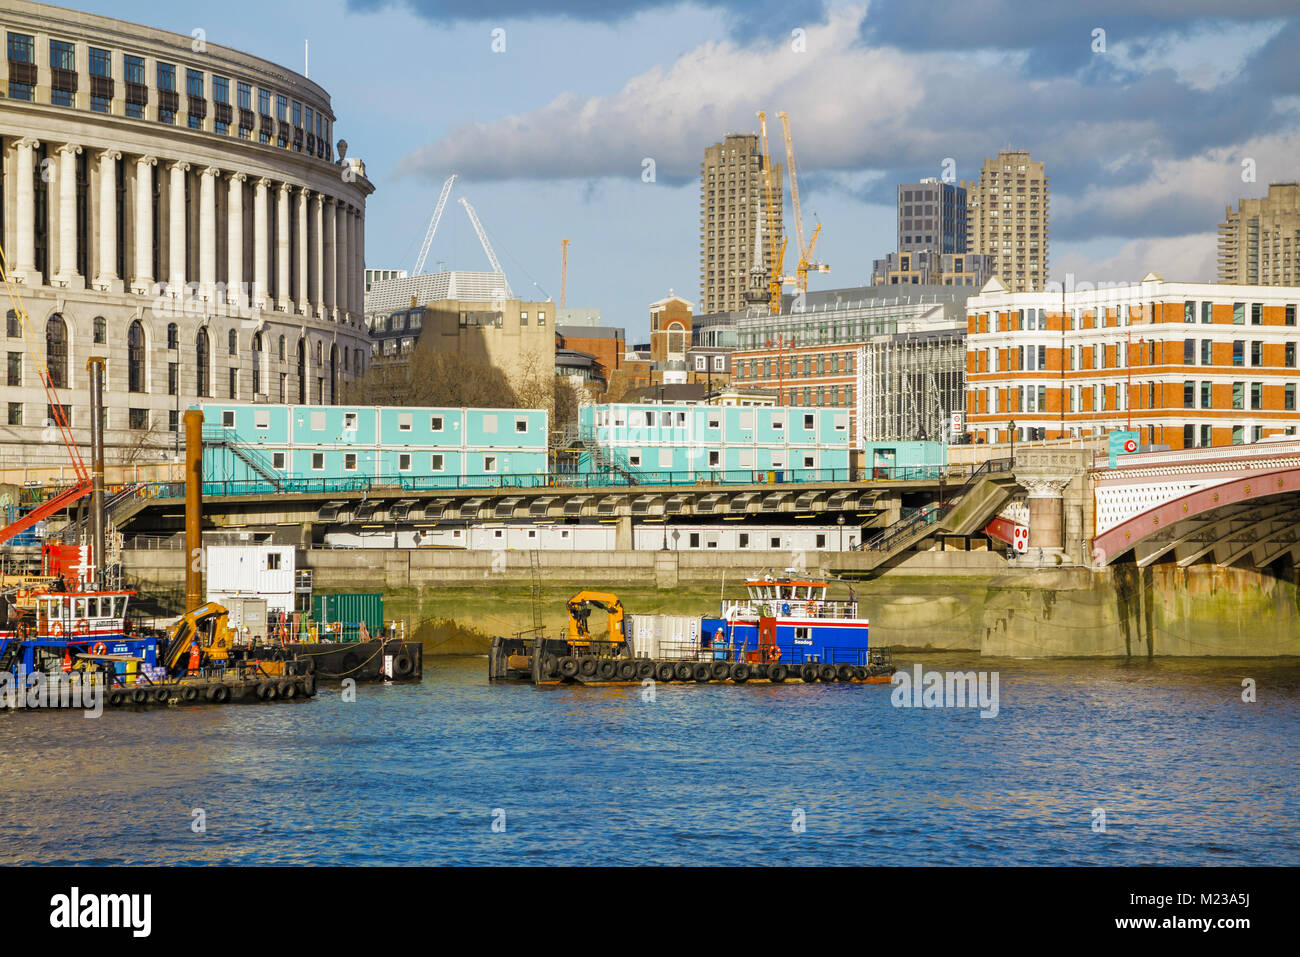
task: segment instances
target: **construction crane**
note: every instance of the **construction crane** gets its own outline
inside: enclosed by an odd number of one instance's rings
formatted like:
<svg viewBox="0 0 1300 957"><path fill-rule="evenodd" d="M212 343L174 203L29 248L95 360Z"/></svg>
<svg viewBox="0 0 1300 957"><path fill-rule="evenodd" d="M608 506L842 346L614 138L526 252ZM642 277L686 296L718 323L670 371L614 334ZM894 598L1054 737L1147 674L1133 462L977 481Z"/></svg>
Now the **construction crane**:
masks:
<svg viewBox="0 0 1300 957"><path fill-rule="evenodd" d="M565 308L566 304L567 290L567 248L570 243L570 239L562 239L562 262L561 285L560 308Z"/></svg>
<svg viewBox="0 0 1300 957"><path fill-rule="evenodd" d="M415 264L413 275L423 275L423 271L433 238L440 221L452 187L457 175L453 173L443 184L440 195L426 232L421 249Z"/></svg>
<svg viewBox="0 0 1300 957"><path fill-rule="evenodd" d="M785 146L799 259L797 264L795 281L798 292L807 292L808 272L812 270L819 272L830 272L830 266L811 260L821 227L821 223L816 226L810 243L805 244L797 179L797 174L788 115L785 111L778 114L782 122L784 142Z"/></svg>
<svg viewBox="0 0 1300 957"><path fill-rule="evenodd" d="M468 201L463 197L458 200L466 211L478 238L488 258L493 272L501 275L505 288L505 298L513 298L513 294L500 263L489 241L486 233L474 209Z"/></svg>
<svg viewBox="0 0 1300 957"><path fill-rule="evenodd" d="M770 313L774 315L781 313L782 301L782 286L784 263L784 244L779 245L776 230L771 173L771 168L766 127L766 113L760 110L757 114L760 120L760 140L763 186L764 188L768 246L770 262L768 266L769 306ZM759 228L759 224L755 223L755 229Z"/></svg>
<svg viewBox="0 0 1300 957"><path fill-rule="evenodd" d="M0 246L0 274L20 323L26 345L33 358L46 394L47 402L54 425L58 430L71 459L76 478L73 485L39 505L16 522L0 529L0 543L5 542L91 493L93 483L74 441L68 421L43 356L43 351L37 348L34 342L29 319L16 286L12 280L4 250ZM101 556L94 556L94 562L102 562Z"/></svg>

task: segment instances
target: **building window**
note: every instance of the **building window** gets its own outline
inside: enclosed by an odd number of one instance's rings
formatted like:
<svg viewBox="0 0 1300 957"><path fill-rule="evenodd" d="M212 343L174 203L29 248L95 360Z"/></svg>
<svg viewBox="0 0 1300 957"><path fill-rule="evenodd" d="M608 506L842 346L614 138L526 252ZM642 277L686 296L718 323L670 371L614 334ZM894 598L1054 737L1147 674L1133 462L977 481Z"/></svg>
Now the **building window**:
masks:
<svg viewBox="0 0 1300 957"><path fill-rule="evenodd" d="M1285 365L1288 367L1296 367L1296 342L1287 342L1284 347Z"/></svg>
<svg viewBox="0 0 1300 957"><path fill-rule="evenodd" d="M129 325L127 342L128 348L128 391L132 393L142 393L146 391L145 384L145 336L140 322L136 320Z"/></svg>
<svg viewBox="0 0 1300 957"><path fill-rule="evenodd" d="M178 395L179 383L179 362L168 362L168 395L174 396Z"/></svg>
<svg viewBox="0 0 1300 957"><path fill-rule="evenodd" d="M238 346L237 332L233 329L228 332L228 355L233 356L237 356Z"/></svg>
<svg viewBox="0 0 1300 957"><path fill-rule="evenodd" d="M485 473L495 473L497 470L497 457L494 455L485 455L483 461L483 468Z"/></svg>
<svg viewBox="0 0 1300 957"><path fill-rule="evenodd" d="M169 410L169 418L168 431L174 433L178 432L179 426L179 414L177 410Z"/></svg>
<svg viewBox="0 0 1300 957"><path fill-rule="evenodd" d="M1196 355L1195 340L1191 339L1184 339L1184 365L1194 365L1196 361Z"/></svg>
<svg viewBox="0 0 1300 957"><path fill-rule="evenodd" d="M1244 396L1245 382L1234 382L1232 385L1232 407L1235 411L1244 409Z"/></svg>
<svg viewBox="0 0 1300 957"><path fill-rule="evenodd" d="M1213 344L1212 340L1206 339L1201 341L1201 364L1207 366L1213 364L1212 350Z"/></svg>
<svg viewBox="0 0 1300 957"><path fill-rule="evenodd" d="M1195 381L1184 381L1184 409L1195 409Z"/></svg>
<svg viewBox="0 0 1300 957"><path fill-rule="evenodd" d="M286 461L286 452L272 452L272 467L278 470L282 471L285 469ZM278 555L274 557L278 559Z"/></svg>
<svg viewBox="0 0 1300 957"><path fill-rule="evenodd" d="M203 397L211 397L211 387L209 375L210 355L210 345L207 330L201 328L196 335L196 366L195 387L196 395Z"/></svg>
<svg viewBox="0 0 1300 957"><path fill-rule="evenodd" d="M1256 382L1251 384L1251 410L1263 410L1263 383Z"/></svg>
<svg viewBox="0 0 1300 957"><path fill-rule="evenodd" d="M1245 324L1245 304L1240 302L1233 303L1233 324L1237 325L1241 325Z"/></svg>
<svg viewBox="0 0 1300 957"><path fill-rule="evenodd" d="M528 418L521 416L516 418L515 427L516 434L526 434L529 430Z"/></svg>
<svg viewBox="0 0 1300 957"><path fill-rule="evenodd" d="M357 467L357 453L344 453L344 470L349 471L355 471Z"/></svg>
<svg viewBox="0 0 1300 957"><path fill-rule="evenodd" d="M11 338L17 338L22 336L21 324L15 311L11 309L7 312L6 319L6 335Z"/></svg>
<svg viewBox="0 0 1300 957"><path fill-rule="evenodd" d="M313 452L311 455L311 469L315 471L320 471L324 469L324 453L320 452Z"/></svg>
<svg viewBox="0 0 1300 957"><path fill-rule="evenodd" d="M124 54L123 59L124 68L123 73L123 78L128 87L125 105L125 113L127 117L140 119L144 118L147 93L145 86L145 63L142 57Z"/></svg>
<svg viewBox="0 0 1300 957"><path fill-rule="evenodd" d="M1284 388L1284 411L1296 411L1296 387L1294 383L1287 383Z"/></svg>
<svg viewBox="0 0 1300 957"><path fill-rule="evenodd" d="M74 105L76 86L75 48L71 42L55 40L50 40L50 66L53 73L51 91L51 104L70 107Z"/></svg>
<svg viewBox="0 0 1300 957"><path fill-rule="evenodd" d="M56 313L47 321L46 334L46 364L51 384L56 388L66 388L68 384L67 374L68 366L68 344L67 329L61 314Z"/></svg>
<svg viewBox="0 0 1300 957"><path fill-rule="evenodd" d="M1205 409L1212 408L1212 383L1207 381L1202 381L1200 385L1200 408Z"/></svg>
<svg viewBox="0 0 1300 957"><path fill-rule="evenodd" d="M1251 303L1251 325L1262 325L1262 309L1263 307L1261 303Z"/></svg>
<svg viewBox="0 0 1300 957"><path fill-rule="evenodd" d="M158 62L156 73L157 82L156 84L159 95L158 121L162 123L173 124L175 120L176 88L176 69L173 64Z"/></svg>
<svg viewBox="0 0 1300 957"><path fill-rule="evenodd" d="M1251 346L1251 366L1258 367L1263 365L1263 341L1252 341Z"/></svg>
<svg viewBox="0 0 1300 957"><path fill-rule="evenodd" d="M89 47L89 71L91 76L106 79L111 78L111 54L109 50ZM110 113L110 97L95 93L96 87L92 79L90 104L93 111L105 114Z"/></svg>
<svg viewBox="0 0 1300 957"><path fill-rule="evenodd" d="M1232 346L1232 362L1233 366L1242 366L1246 363L1244 359L1245 353L1245 346L1244 341L1238 340L1234 340Z"/></svg>
<svg viewBox="0 0 1300 957"><path fill-rule="evenodd" d="M30 82L25 78L21 80L17 79L17 71L10 67L9 98L19 100L30 101L34 100L35 80L34 60L35 42L34 36L10 32L8 36L8 59L11 64L27 64L33 68L30 72Z"/></svg>
<svg viewBox="0 0 1300 957"><path fill-rule="evenodd" d="M129 428L133 431L143 431L148 429L149 425L149 413L148 409L132 408L129 411Z"/></svg>
<svg viewBox="0 0 1300 957"><path fill-rule="evenodd" d="M7 407L7 424L11 426L22 426L22 403L10 402Z"/></svg>
<svg viewBox="0 0 1300 957"><path fill-rule="evenodd" d="M430 431L435 432L442 432L444 427L443 422L443 416L439 415L435 415L430 417Z"/></svg>
<svg viewBox="0 0 1300 957"><path fill-rule="evenodd" d="M20 387L22 384L22 352L9 352L7 355L7 385L11 387Z"/></svg>
<svg viewBox="0 0 1300 957"><path fill-rule="evenodd" d="M1289 304L1285 306L1284 315L1284 324L1288 326L1296 326L1296 306L1293 304Z"/></svg>
<svg viewBox="0 0 1300 957"><path fill-rule="evenodd" d="M229 396L232 400L238 398L238 370L234 367L228 368L228 386Z"/></svg>
<svg viewBox="0 0 1300 957"><path fill-rule="evenodd" d="M440 472L444 470L444 453L432 453L430 459L430 468L432 472Z"/></svg>
<svg viewBox="0 0 1300 957"><path fill-rule="evenodd" d="M175 323L169 323L167 327L167 349L171 350L175 350L179 348L179 338L178 325Z"/></svg>

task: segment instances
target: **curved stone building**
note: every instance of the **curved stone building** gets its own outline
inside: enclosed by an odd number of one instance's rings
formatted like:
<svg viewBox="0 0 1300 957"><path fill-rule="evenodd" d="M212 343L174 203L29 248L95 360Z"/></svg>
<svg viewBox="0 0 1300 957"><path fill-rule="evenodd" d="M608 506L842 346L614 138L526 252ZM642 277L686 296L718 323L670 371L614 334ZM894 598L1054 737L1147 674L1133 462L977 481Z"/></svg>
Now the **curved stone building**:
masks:
<svg viewBox="0 0 1300 957"><path fill-rule="evenodd" d="M364 320L364 202L373 189L359 160L331 147L335 120L327 91L293 70L189 35L182 35L36 3L8 0L0 11L7 56L0 60L0 238L11 277L32 321L26 339L6 295L0 301L7 316L0 342L6 361L0 385L0 468L67 461L47 427L51 412L37 364L46 366L79 442L89 441L87 357L105 355L108 461L156 462L171 456L181 411L203 398L312 404L335 403L341 382L362 372L371 352Z"/></svg>

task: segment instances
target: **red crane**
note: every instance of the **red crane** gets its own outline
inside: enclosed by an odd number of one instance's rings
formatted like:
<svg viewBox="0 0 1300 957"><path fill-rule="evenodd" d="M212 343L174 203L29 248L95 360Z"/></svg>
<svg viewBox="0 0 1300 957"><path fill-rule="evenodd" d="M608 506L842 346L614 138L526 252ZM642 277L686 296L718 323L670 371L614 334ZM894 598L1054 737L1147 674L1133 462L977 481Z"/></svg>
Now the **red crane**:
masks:
<svg viewBox="0 0 1300 957"><path fill-rule="evenodd" d="M23 331L23 337L34 359L46 396L51 417L60 434L71 459L76 476L75 483L38 506L17 521L0 529L0 545L38 523L91 493L92 482L73 437L55 386L51 379L42 351L35 347L28 316L16 286L12 280L4 250L0 246L0 274Z"/></svg>

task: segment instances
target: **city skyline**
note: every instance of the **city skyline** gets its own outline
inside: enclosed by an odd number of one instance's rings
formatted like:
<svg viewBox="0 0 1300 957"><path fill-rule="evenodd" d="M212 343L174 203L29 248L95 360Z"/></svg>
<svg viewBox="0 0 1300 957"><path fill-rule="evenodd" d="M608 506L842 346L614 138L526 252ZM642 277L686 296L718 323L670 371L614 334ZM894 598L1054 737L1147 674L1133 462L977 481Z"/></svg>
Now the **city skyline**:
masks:
<svg viewBox="0 0 1300 957"><path fill-rule="evenodd" d="M110 4L96 0L84 8L207 38L289 65L300 65L308 37L312 78L331 90L341 135L365 161L378 189L371 202L367 265L410 269L445 171L459 172L516 288L559 298L560 238L569 238L569 304L602 308L606 320L642 340L648 327L647 305L669 290L694 290L698 274L698 162L704 148L731 132L757 131L757 108L791 113L807 225L824 223L817 253L834 271L812 277L811 289L868 285L873 261L892 250L896 184L943 174L949 158L955 180L973 179L983 158L1011 145L1045 161L1053 192L1051 281L1137 280L1149 269L1183 281L1213 280L1222 207L1300 175L1291 157L1300 143L1296 78L1283 57L1299 26L1276 5L1204 7L1212 17L1173 19L1130 3L1122 13L1041 11L1030 5L938 7L941 26L919 38L893 4L810 6L766 17L719 6L631 4L606 13L566 16L524 6L421 17L418 4L286 4L258 10L236 0L220 23L191 25L192 15L157 10L139 0ZM444 218L428 266L481 270L485 263L468 223L453 213ZM1000 32L981 26L980 12L1015 27ZM492 53L497 29L505 50ZM1255 181L1242 181L1248 159Z"/></svg>

